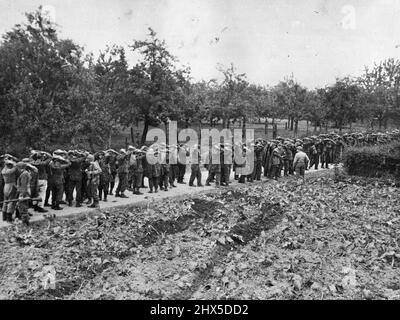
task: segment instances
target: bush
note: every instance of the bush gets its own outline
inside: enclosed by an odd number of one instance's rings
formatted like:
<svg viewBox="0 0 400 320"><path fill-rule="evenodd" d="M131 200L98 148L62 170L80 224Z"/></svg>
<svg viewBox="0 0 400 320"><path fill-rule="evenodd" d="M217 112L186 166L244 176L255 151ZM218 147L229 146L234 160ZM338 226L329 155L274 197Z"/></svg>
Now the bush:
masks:
<svg viewBox="0 0 400 320"><path fill-rule="evenodd" d="M371 177L384 177L393 176L398 177L400 169L400 142L395 142L376 146L353 147L346 150L343 156L343 163L349 175L357 175Z"/></svg>

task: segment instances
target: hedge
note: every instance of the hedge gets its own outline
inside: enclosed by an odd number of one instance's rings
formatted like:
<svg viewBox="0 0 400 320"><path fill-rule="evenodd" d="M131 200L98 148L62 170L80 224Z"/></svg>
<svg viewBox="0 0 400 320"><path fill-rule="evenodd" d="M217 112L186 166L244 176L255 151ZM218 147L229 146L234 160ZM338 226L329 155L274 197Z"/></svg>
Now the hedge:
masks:
<svg viewBox="0 0 400 320"><path fill-rule="evenodd" d="M343 163L349 175L356 175L370 177L384 177L393 176L397 178L399 177L400 167L400 142L392 142L392 143L374 146L356 147L349 148L344 152L343 159Z"/></svg>

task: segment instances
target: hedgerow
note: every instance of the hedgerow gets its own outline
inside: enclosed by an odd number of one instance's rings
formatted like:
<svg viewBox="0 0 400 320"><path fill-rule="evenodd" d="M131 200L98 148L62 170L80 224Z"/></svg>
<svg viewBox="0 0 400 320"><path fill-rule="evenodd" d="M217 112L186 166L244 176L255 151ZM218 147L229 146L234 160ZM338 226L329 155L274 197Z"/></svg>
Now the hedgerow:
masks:
<svg viewBox="0 0 400 320"><path fill-rule="evenodd" d="M384 177L391 176L400 177L399 171L400 161L400 142L396 142L375 146L353 147L346 150L343 157L343 162L348 174L353 175L357 175L369 177Z"/></svg>

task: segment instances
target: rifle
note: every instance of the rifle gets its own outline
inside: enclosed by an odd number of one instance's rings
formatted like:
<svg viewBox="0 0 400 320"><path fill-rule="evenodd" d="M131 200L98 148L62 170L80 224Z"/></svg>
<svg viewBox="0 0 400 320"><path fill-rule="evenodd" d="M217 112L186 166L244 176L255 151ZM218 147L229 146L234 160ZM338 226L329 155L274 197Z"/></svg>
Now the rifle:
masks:
<svg viewBox="0 0 400 320"><path fill-rule="evenodd" d="M7 203L17 202L21 201L25 201L29 200L41 202L43 201L42 198L39 197L35 198L25 197L27 198L23 198L19 199L20 198L8 200L1 202L0 201L0 205Z"/></svg>

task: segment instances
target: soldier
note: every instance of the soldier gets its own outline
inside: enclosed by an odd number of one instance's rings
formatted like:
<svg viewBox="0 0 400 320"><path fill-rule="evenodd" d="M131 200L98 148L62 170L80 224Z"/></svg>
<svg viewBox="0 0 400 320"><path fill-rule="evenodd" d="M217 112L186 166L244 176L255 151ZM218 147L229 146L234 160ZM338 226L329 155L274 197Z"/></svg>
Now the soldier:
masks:
<svg viewBox="0 0 400 320"><path fill-rule="evenodd" d="M304 181L305 168L308 167L309 159L306 153L304 152L302 147L298 147L297 149L298 151L295 156L294 159L294 163L293 161L294 168L298 177L302 177Z"/></svg>
<svg viewBox="0 0 400 320"><path fill-rule="evenodd" d="M29 200L25 199L31 197L31 188L30 190L31 182L31 176L27 168L27 163L22 161L17 163L17 167L19 171L19 176L17 180L17 193L19 201L18 202L18 210L22 221L25 225L29 225L29 215L28 211L29 205Z"/></svg>
<svg viewBox="0 0 400 320"><path fill-rule="evenodd" d="M99 208L99 199L98 194L97 194L100 182L100 175L102 171L99 164L93 155L89 155L87 158L87 162L89 163L89 167L84 171L87 175L88 179L88 184L89 196L92 200L93 198L93 203L89 204L90 209L91 208Z"/></svg>
<svg viewBox="0 0 400 320"><path fill-rule="evenodd" d="M144 194L140 192L140 187L142 187L142 184L144 172L144 168L146 160L146 155L147 147L143 147L139 150L136 150L135 152L136 166L134 172L134 178L133 185L134 189L133 193L137 195L139 195Z"/></svg>
<svg viewBox="0 0 400 320"><path fill-rule="evenodd" d="M283 146L283 151L284 171L284 176L287 176L293 174L293 157L292 148L291 150L292 145L287 141L286 141Z"/></svg>
<svg viewBox="0 0 400 320"><path fill-rule="evenodd" d="M176 187L176 185L174 183L178 176L179 172L178 163L177 150L176 145L172 145L170 146L169 155L169 162L170 166L169 177L169 182L171 187Z"/></svg>
<svg viewBox="0 0 400 320"><path fill-rule="evenodd" d="M310 169L313 165L315 166L315 170L318 170L319 160L319 154L318 149L316 145L318 143L314 142L316 143L313 143L310 149L310 159L311 157L310 164Z"/></svg>
<svg viewBox="0 0 400 320"><path fill-rule="evenodd" d="M98 188L99 194L99 201L104 200L104 202L107 202L107 198L109 187L111 172L110 166L108 161L109 159L110 158L106 157L104 152L99 152L97 155L98 164L99 164L101 171L99 184Z"/></svg>
<svg viewBox="0 0 400 320"><path fill-rule="evenodd" d="M161 172L159 180L160 190L168 191L169 176L170 174L169 155L168 148L165 144L160 150L161 168Z"/></svg>
<svg viewBox="0 0 400 320"><path fill-rule="evenodd" d="M255 154L254 161L255 165L254 170L254 174L253 179L260 181L261 179L262 162L263 158L263 149L264 149L260 141L257 141L255 145Z"/></svg>
<svg viewBox="0 0 400 320"><path fill-rule="evenodd" d="M155 162L149 162L146 157L148 169L147 171L149 183L149 187L150 189L149 193L153 193L153 188L155 193L159 192L158 191L158 186L159 184L158 179L161 173L161 165L158 158L158 152L151 148L151 149L148 150L148 155L152 157Z"/></svg>
<svg viewBox="0 0 400 320"><path fill-rule="evenodd" d="M21 160L23 161L22 162L26 163L26 169L29 173L30 175L30 184L29 188L30 192L30 197L33 198L37 198L39 193L38 184L38 169L34 166L31 164L32 160L31 158L25 158ZM28 199L28 203L29 207L33 207L34 211L38 211L37 208L37 202L33 203L33 201Z"/></svg>
<svg viewBox="0 0 400 320"><path fill-rule="evenodd" d="M190 155L189 151L186 148L183 144L180 144L178 147L178 163L177 168L178 166L178 172L177 183L182 184L187 184L184 182L184 178L186 170L186 160Z"/></svg>
<svg viewBox="0 0 400 320"><path fill-rule="evenodd" d="M274 180L277 180L281 175L281 171L283 159L283 151L281 145L280 145L273 149L272 156L272 160L271 175Z"/></svg>
<svg viewBox="0 0 400 320"><path fill-rule="evenodd" d="M221 185L228 186L229 186L230 172L232 160L232 147L230 144L226 143L225 144L221 144L220 149L221 149L220 154L221 175Z"/></svg>
<svg viewBox="0 0 400 320"><path fill-rule="evenodd" d="M90 198L88 187L88 181L86 171L88 168L90 164L87 160L87 158L89 154L89 152L85 151L83 152L81 152L83 156L85 159L82 163L82 176L81 195L82 203L87 199L86 205L87 204L89 204L93 201Z"/></svg>
<svg viewBox="0 0 400 320"><path fill-rule="evenodd" d="M68 195L67 197L68 205L71 206L73 205L73 194L75 189L75 198L76 202L75 206L80 208L83 201L82 196L82 185L83 173L82 175L83 164L87 158L84 154L78 153L75 149L75 151L70 150L68 153L68 158L71 163L70 167L69 167L67 172L68 182Z"/></svg>
<svg viewBox="0 0 400 320"><path fill-rule="evenodd" d="M119 183L116 190L116 197L127 198L129 197L124 194L124 193L127 187L128 181L128 171L129 173L128 164L128 159L129 155L126 151L125 149L121 149L119 154L117 158L118 167L117 171L118 173Z"/></svg>
<svg viewBox="0 0 400 320"><path fill-rule="evenodd" d="M4 200L2 201L14 200L17 196L17 186L16 188L17 180L17 169L15 161L14 161L7 157L6 156L4 161L5 165L1 172L4 183L4 190L3 188ZM5 203L4 201L2 211L2 215L3 221L12 222L15 209L15 202L11 202Z"/></svg>
<svg viewBox="0 0 400 320"><path fill-rule="evenodd" d="M52 182L52 204L51 208L55 210L61 210L63 209L59 206L63 196L64 190L64 171L70 166L71 162L58 155L53 155L53 160L49 163L50 169L51 167L53 181Z"/></svg>
<svg viewBox="0 0 400 320"><path fill-rule="evenodd" d="M35 152L31 154L32 163L38 170L38 195L44 202L48 186L48 170L49 164L51 160L51 155L45 152L39 152ZM43 202L38 202L35 207L35 211L42 213L49 212L43 208Z"/></svg>
<svg viewBox="0 0 400 320"><path fill-rule="evenodd" d="M198 145L194 145L192 149L191 156L191 175L189 181L189 186L193 187L195 185L193 185L195 178L197 181L197 186L200 187L202 186L201 179L202 177L200 167L201 157L200 150Z"/></svg>
<svg viewBox="0 0 400 320"><path fill-rule="evenodd" d="M130 145L128 148L128 155L129 153L128 160L128 185L127 189L130 191L133 191L133 187L134 173L136 165L136 159L134 153L134 152L136 149L136 148Z"/></svg>
<svg viewBox="0 0 400 320"><path fill-rule="evenodd" d="M109 195L113 195L114 185L115 187L115 181L117 173L117 157L118 153L114 150L112 149L108 149L106 152L106 158L108 158L108 162L110 167L111 175L110 173L110 178Z"/></svg>
<svg viewBox="0 0 400 320"><path fill-rule="evenodd" d="M208 176L206 180L206 186L210 186L211 179L212 180L215 176L215 182L217 187L218 187L220 186L221 176L220 151L220 149L219 145L215 145L212 150L211 154L209 155L208 172L209 170Z"/></svg>

